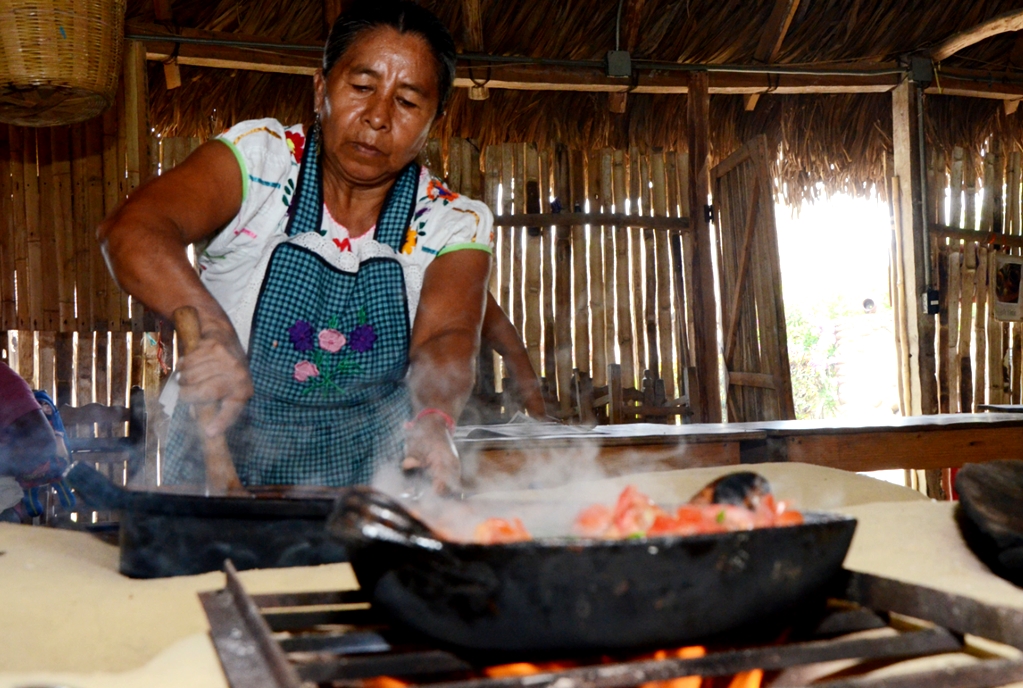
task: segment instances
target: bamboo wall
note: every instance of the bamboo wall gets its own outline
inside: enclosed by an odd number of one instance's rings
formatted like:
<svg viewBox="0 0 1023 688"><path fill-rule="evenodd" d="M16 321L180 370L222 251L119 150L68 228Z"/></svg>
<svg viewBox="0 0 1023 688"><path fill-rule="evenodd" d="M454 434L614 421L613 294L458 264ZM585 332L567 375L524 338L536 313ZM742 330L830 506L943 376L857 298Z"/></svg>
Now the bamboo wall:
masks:
<svg viewBox="0 0 1023 688"><path fill-rule="evenodd" d="M124 55L123 73L115 104L99 117L76 125L48 128L0 127L0 287L0 353L34 388L46 390L59 404L82 405L92 403L126 405L131 385L145 387L152 419L160 384L159 335L140 305L133 302L113 283L94 235L99 222L150 172L145 53L141 45L128 41Z"/></svg>
<svg viewBox="0 0 1023 688"><path fill-rule="evenodd" d="M938 366L939 409L942 413L975 412L981 404L1020 404L1023 376L1023 323L997 321L993 315L995 262L998 252L1020 255L1020 249L1004 247L996 242L933 238L932 264L940 291L940 314L938 318L936 351ZM1023 235L1021 212L1021 156L1019 149L1004 154L996 141L981 157L956 147L950 155L931 154L928 172L930 217L950 227L1005 234L1014 237Z"/></svg>
<svg viewBox="0 0 1023 688"><path fill-rule="evenodd" d="M451 138L445 151L440 141L432 141L425 154L425 163L437 174L443 173L454 191L483 199L498 216L551 211L552 197L564 212L627 213L637 216L636 227L594 226L566 227L499 227L490 289L523 338L535 370L541 375L549 398L569 414L580 378L598 388L607 384L607 364L621 365L624 388L642 389L646 373L663 384L663 395L669 401L685 395L690 364L689 343L692 338L689 262L689 236L676 230L643 228L641 216L688 217L686 186L687 162L685 154L613 150L575 151L559 148L540 150L533 144L491 145L481 152L471 141Z"/></svg>

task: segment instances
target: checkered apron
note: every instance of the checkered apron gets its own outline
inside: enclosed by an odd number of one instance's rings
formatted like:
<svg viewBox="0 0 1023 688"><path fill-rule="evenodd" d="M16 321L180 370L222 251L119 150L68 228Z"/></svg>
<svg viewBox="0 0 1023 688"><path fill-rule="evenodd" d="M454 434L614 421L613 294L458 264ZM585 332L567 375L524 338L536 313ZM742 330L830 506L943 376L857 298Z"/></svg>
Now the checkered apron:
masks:
<svg viewBox="0 0 1023 688"><path fill-rule="evenodd" d="M381 462L400 460L404 454L403 424L412 413L405 383L410 335L404 275L400 264L392 258L373 258L362 261L356 272L341 271L308 249L286 242L273 249L254 314L248 351L255 392L239 422L227 434L240 479L247 485L311 484L337 486L368 483ZM309 133L286 233L321 232L323 200L318 126ZM202 483L205 473L201 448L186 409L179 405L172 420L164 464L165 482ZM420 169L414 162L401 172L378 218L375 240L400 251L414 208Z"/></svg>

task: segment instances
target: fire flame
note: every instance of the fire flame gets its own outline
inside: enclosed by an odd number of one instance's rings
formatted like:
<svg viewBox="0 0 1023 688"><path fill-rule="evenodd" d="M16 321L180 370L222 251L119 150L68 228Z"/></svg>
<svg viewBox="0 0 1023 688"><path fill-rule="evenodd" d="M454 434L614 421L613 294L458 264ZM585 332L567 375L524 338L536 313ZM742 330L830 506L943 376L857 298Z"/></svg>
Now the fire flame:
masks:
<svg viewBox="0 0 1023 688"><path fill-rule="evenodd" d="M521 662L488 667L482 671L489 678L508 678L555 672L578 667L578 663L570 662L527 663ZM686 676L673 679L642 684L639 688L701 688L704 680L699 676ZM647 658L658 660L671 658L690 659L706 656L706 649L701 646L691 646L669 651L658 650ZM759 669L735 674L729 684L729 688L760 688L764 672ZM363 688L408 688L409 683L387 676L380 676L363 680L362 684Z"/></svg>

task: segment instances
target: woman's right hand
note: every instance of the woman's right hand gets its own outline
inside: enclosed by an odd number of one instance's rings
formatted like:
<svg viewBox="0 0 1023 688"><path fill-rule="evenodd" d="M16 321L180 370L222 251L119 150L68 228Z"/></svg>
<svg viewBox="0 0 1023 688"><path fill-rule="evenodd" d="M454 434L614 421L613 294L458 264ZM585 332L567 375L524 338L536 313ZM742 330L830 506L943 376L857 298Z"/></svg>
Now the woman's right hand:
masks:
<svg viewBox="0 0 1023 688"><path fill-rule="evenodd" d="M178 361L178 380L180 387L179 401L191 404L215 404L218 412L203 429L208 436L221 435L238 419L254 392L247 356L233 328L229 325L217 325L204 324L201 338L194 349Z"/></svg>

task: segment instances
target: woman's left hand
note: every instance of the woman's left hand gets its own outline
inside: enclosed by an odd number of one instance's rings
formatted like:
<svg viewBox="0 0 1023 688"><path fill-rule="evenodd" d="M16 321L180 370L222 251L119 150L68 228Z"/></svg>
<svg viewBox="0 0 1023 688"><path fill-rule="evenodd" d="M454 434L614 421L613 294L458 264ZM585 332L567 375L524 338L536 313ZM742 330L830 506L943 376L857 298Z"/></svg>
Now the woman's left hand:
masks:
<svg viewBox="0 0 1023 688"><path fill-rule="evenodd" d="M439 495L460 492L461 464L451 434L445 421L440 415L426 415L413 422L406 430L406 457L401 465L405 471L424 470L430 477L434 488Z"/></svg>

